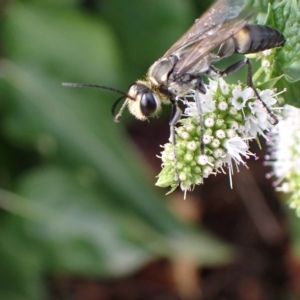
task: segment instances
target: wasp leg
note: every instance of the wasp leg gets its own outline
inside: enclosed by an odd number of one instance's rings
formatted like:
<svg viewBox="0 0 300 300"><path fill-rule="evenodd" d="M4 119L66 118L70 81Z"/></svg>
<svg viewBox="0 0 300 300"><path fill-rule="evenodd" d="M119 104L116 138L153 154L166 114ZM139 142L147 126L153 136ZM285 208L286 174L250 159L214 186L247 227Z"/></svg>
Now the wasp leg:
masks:
<svg viewBox="0 0 300 300"><path fill-rule="evenodd" d="M195 101L197 110L199 117L200 136L199 138L200 142L201 154L204 155L204 151L205 149L203 141L204 128L203 121L203 115L199 93L204 94L206 93L206 89L203 81L200 75L198 74L185 73L180 75L176 74L177 73L173 73L169 75L169 79L178 85L188 85L189 89L194 90L195 92ZM177 91L172 93L177 94Z"/></svg>
<svg viewBox="0 0 300 300"><path fill-rule="evenodd" d="M244 58L244 59L237 62L226 68L225 70L221 71L220 70L220 75L223 76L231 75L232 74L238 71L244 67L246 65L248 65L247 80L247 84L248 86L253 87L252 79L252 70L250 61L248 58ZM249 75L252 85L252 86L250 86L249 81Z"/></svg>
<svg viewBox="0 0 300 300"><path fill-rule="evenodd" d="M175 172L174 179L177 185L180 183L179 178L177 162L176 143L175 126L179 120L182 114L182 110L178 107L177 102L176 100L171 99L172 106L172 110L171 117L169 122L170 130L170 142L171 142L173 146L174 166Z"/></svg>
<svg viewBox="0 0 300 300"><path fill-rule="evenodd" d="M235 73L246 65L247 65L247 85L254 91L255 95L259 101L260 101L271 117L273 121L273 125L276 125L279 121L278 119L266 104L261 98L259 94L254 86L252 78L252 66L250 61L248 58L244 58L244 59L237 62L222 71L217 70L214 66L213 68L211 69L222 77Z"/></svg>

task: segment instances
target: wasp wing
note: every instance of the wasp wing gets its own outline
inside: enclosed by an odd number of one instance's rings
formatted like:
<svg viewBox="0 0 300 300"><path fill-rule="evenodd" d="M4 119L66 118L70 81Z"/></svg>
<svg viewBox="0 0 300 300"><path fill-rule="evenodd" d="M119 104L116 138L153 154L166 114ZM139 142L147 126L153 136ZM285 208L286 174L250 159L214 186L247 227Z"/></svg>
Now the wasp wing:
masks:
<svg viewBox="0 0 300 300"><path fill-rule="evenodd" d="M163 57L169 56L173 54L180 54L181 58L175 69L177 70L181 69L181 72L185 71L192 65L201 59L205 55L218 46L224 41L237 32L247 23L252 15L250 13L245 16L240 16L248 0L217 0L200 18L196 20L194 25L165 53ZM180 67L181 65L185 67Z"/></svg>
<svg viewBox="0 0 300 300"><path fill-rule="evenodd" d="M174 73L181 74L186 72L190 69L196 66L199 61L213 50L219 46L225 41L234 35L244 27L249 21L253 15L253 11L245 13L238 18L226 22L220 25L216 31L215 28L210 30L204 38L197 42L188 49L183 49L181 54L180 59L177 63L173 71Z"/></svg>
<svg viewBox="0 0 300 300"><path fill-rule="evenodd" d="M217 31L220 26L225 22L232 19L237 18L243 9L247 1L245 0L218 0L198 19L196 19L195 23L163 56L164 57L168 56L185 48L203 39Z"/></svg>

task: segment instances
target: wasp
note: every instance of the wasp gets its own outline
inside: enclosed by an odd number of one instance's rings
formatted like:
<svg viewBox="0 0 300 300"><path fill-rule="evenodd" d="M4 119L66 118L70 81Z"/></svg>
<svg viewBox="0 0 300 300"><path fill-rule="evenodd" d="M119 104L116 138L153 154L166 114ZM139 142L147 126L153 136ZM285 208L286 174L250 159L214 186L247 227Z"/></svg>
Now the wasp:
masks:
<svg viewBox="0 0 300 300"><path fill-rule="evenodd" d="M212 5L168 51L150 67L144 80L138 80L130 86L127 93L98 85L65 83L64 85L74 87L92 87L109 89L122 94L122 97L117 100L113 106L112 112L117 123L126 106L137 119L146 120L150 117L157 116L163 104L172 104L172 111L170 122L170 140L174 147L175 165L176 163L176 154L175 147L176 143L175 132L175 126L183 113L178 105L178 98L186 95L192 90L204 95L206 91L202 76L217 77L224 77L236 72L247 65L247 85L252 88L256 96L265 107L272 119L274 124L278 122L277 118L270 110L260 97L252 81L252 69L250 60L246 57L222 70L217 69L213 64L235 53L242 54L256 53L265 50L284 46L286 39L278 30L268 26L248 24L254 13L254 10L245 10L247 0L217 0ZM201 104L199 98L195 97L196 105L199 114L200 134L200 141L202 141L203 132ZM123 98L126 98L118 114L115 115L116 106ZM204 143L200 142L202 155L204 152ZM212 51L219 49L216 53Z"/></svg>

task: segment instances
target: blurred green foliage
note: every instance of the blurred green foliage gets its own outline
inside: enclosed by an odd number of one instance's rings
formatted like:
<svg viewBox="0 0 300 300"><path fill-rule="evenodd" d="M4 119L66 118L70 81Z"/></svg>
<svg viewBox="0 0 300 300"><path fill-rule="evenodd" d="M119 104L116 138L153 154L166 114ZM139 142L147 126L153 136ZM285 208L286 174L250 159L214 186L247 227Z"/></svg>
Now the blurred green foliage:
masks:
<svg viewBox="0 0 300 300"><path fill-rule="evenodd" d="M151 63L160 56L186 29L195 17L196 10L192 2L179 0L151 1L130 0L88 1L63 0L49 1L8 1L0 5L1 20L0 27L1 37L0 88L1 92L0 203L2 210L0 221L0 299L46 299L47 292L43 281L46 275L65 274L72 276L114 277L127 275L157 257L171 258L187 256L204 265L214 265L226 261L232 253L231 249L202 231L187 225L177 219L166 206L166 198L154 188L154 178L149 177L146 165L137 150L128 138L123 126L114 124L109 112L116 95L105 91L67 89L61 86L62 81L96 83L126 90L129 84L144 74ZM135 120L124 117L122 123Z"/></svg>

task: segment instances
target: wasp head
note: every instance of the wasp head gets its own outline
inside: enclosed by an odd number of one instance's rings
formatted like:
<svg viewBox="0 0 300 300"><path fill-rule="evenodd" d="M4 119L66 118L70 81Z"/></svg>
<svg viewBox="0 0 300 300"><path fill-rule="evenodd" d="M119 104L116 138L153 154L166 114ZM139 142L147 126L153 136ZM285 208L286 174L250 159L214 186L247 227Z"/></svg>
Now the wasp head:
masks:
<svg viewBox="0 0 300 300"><path fill-rule="evenodd" d="M130 113L140 120L147 120L149 117L156 116L159 112L161 108L161 102L157 93L151 89L151 85L145 81L138 81L131 85L128 91L126 99L119 112L115 117L115 121L117 122L123 111L127 105Z"/></svg>

